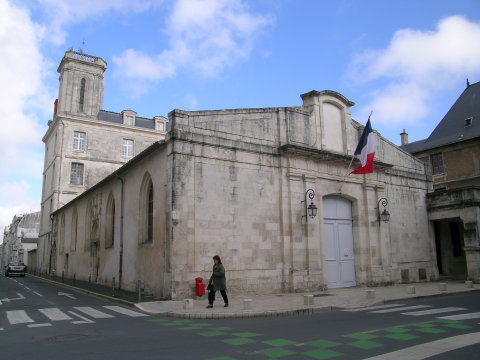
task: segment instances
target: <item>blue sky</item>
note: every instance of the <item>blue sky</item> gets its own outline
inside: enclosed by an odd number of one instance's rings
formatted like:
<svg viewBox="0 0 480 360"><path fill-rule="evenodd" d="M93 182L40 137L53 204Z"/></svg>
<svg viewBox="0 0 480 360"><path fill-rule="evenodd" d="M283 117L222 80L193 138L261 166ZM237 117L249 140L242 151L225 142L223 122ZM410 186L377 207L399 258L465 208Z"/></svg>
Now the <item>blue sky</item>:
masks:
<svg viewBox="0 0 480 360"><path fill-rule="evenodd" d="M16 213L39 210L40 206L43 153L42 137L51 118L58 87L57 67L65 51L71 47L105 59L108 63L105 81L104 109L118 112L131 108L141 116L167 115L172 109L197 110L301 105L300 94L313 90L336 90L357 104L352 109L352 117L363 124L372 109L372 127L394 143L399 144L399 134L405 127L412 142L427 137L466 86L466 77L472 82L480 81L480 0L371 1L277 0L82 0L32 0L28 1L0 0L0 79L8 85L0 89L0 110L3 130L0 134L0 227L7 225Z"/></svg>

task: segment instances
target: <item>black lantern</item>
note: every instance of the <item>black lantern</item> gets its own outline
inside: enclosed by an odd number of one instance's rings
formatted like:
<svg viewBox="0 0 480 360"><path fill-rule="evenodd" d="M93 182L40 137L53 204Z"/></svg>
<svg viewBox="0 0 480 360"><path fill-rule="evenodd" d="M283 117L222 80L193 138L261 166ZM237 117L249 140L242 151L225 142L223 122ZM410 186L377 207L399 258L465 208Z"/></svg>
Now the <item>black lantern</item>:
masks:
<svg viewBox="0 0 480 360"><path fill-rule="evenodd" d="M386 223L389 222L390 218L390 214L387 209L388 203L387 199L385 198L380 198L377 205L378 215L378 221L381 222L383 222L382 221ZM380 210L380 204L383 208L383 211Z"/></svg>
<svg viewBox="0 0 480 360"><path fill-rule="evenodd" d="M316 216L317 212L317 208L315 204L313 203L313 199L315 196L314 190L312 189L308 189L305 194L305 199L301 202L305 202L305 214L304 216L308 218L309 217L313 219ZM312 200L311 201L310 205L307 205L307 197Z"/></svg>

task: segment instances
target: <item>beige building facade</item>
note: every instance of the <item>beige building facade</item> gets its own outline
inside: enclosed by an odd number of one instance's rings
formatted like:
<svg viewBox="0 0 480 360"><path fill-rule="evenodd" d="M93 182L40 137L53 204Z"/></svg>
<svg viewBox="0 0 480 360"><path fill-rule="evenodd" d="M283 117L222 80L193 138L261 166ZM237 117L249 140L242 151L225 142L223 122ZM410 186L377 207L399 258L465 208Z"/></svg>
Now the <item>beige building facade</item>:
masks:
<svg viewBox="0 0 480 360"><path fill-rule="evenodd" d="M350 109L354 104L342 95L333 91L313 91L302 95L303 107L290 107L188 112L174 109L169 115L169 130L164 141L156 142L107 177L52 213L52 235L50 268L58 274L108 284L114 279L124 289L135 290L139 278L143 281L146 291L157 296L175 299L190 296L195 277L209 278L213 255L219 254L225 264L229 291L240 293L264 293L306 291L355 286L360 284L377 285L401 282L435 280L438 276L433 228L428 221L426 193L433 187L423 163L379 135L374 174L345 176L363 127L351 118ZM318 209L315 217L307 216L307 208L312 204ZM388 222L380 221L380 213L386 210L391 215Z"/></svg>
<svg viewBox="0 0 480 360"><path fill-rule="evenodd" d="M42 140L45 144L45 153L41 207L41 221L37 266L43 271L51 271L50 265L53 259L51 251L52 246L51 232L52 226L50 214L54 211L97 183L134 157L153 143L164 138L167 128L167 119L160 116L149 119L137 116L134 110L125 110L119 113L102 110L104 85L104 74L107 64L102 58L67 50L58 68L59 77L59 95L55 102L54 117L48 124L48 129Z"/></svg>

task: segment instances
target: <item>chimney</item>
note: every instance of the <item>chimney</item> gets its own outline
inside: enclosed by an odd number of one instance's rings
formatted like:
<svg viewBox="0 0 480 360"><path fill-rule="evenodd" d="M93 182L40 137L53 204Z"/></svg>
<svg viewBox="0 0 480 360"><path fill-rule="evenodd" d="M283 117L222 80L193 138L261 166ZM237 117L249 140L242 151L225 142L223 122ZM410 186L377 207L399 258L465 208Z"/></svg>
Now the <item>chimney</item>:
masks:
<svg viewBox="0 0 480 360"><path fill-rule="evenodd" d="M408 144L408 135L405 131L405 129L402 130L404 131L400 134L401 138L401 144L402 146Z"/></svg>

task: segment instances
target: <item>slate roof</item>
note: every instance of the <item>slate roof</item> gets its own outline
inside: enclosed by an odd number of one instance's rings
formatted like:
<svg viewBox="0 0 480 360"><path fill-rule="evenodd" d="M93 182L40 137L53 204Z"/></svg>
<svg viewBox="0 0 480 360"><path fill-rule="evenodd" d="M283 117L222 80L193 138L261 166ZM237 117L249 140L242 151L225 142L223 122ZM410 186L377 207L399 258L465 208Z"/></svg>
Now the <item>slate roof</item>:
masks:
<svg viewBox="0 0 480 360"><path fill-rule="evenodd" d="M100 110L98 114L98 120L119 124L123 124L123 116L121 113L117 113L104 110ZM150 129L155 129L155 123L153 119L151 119L135 116L135 126Z"/></svg>
<svg viewBox="0 0 480 360"><path fill-rule="evenodd" d="M415 153L455 143L480 137L480 81L468 86L463 92L427 139L414 142L401 146L402 149L410 153ZM466 119L471 119L471 125L466 125Z"/></svg>

